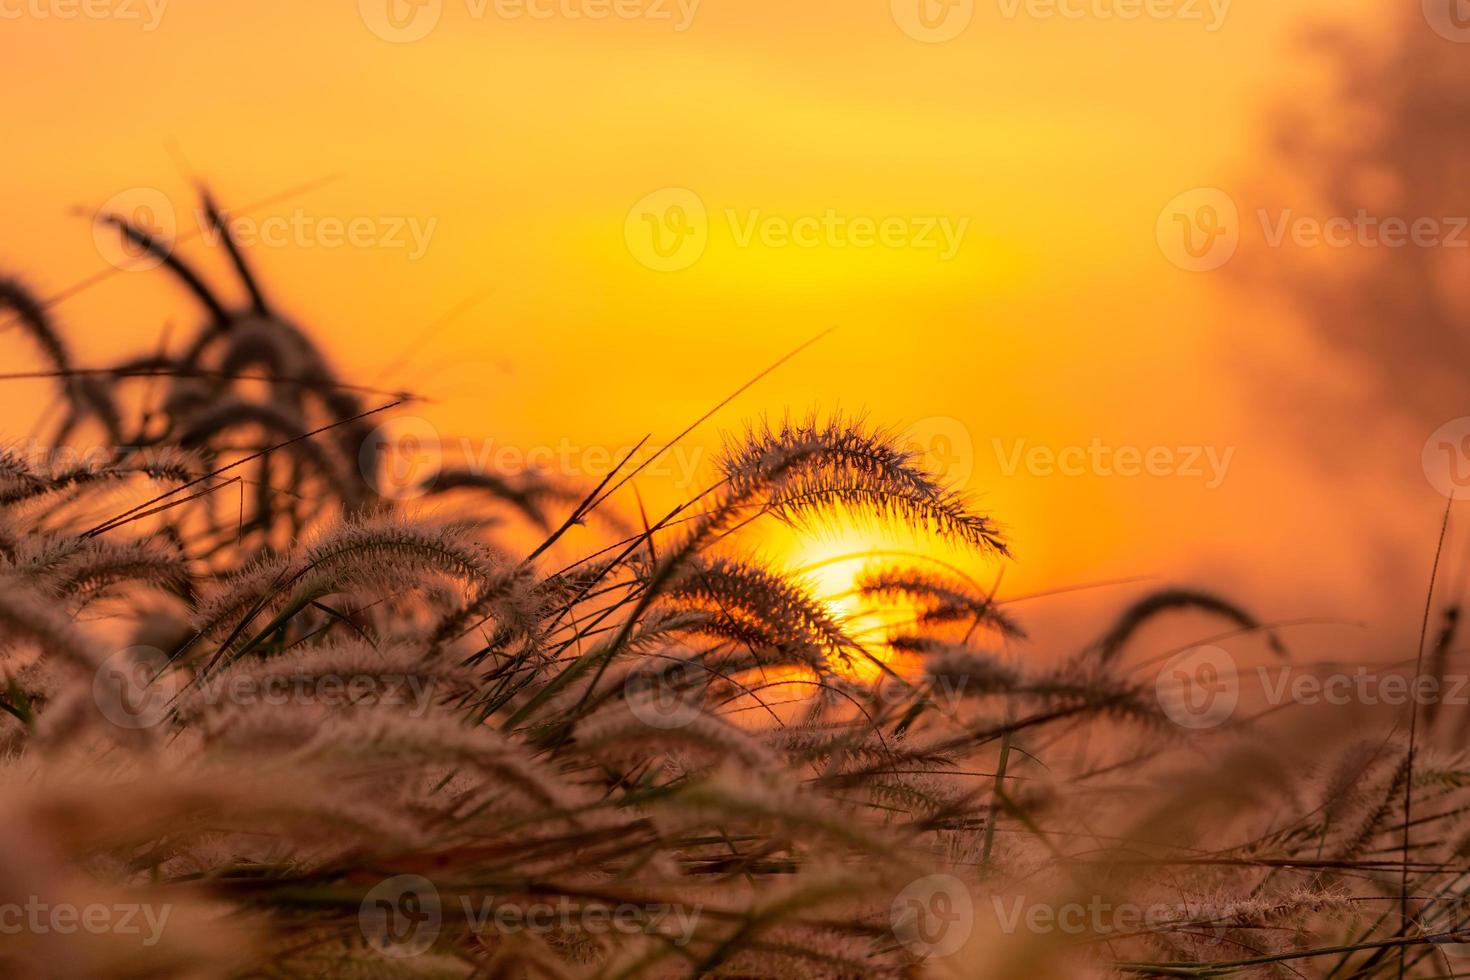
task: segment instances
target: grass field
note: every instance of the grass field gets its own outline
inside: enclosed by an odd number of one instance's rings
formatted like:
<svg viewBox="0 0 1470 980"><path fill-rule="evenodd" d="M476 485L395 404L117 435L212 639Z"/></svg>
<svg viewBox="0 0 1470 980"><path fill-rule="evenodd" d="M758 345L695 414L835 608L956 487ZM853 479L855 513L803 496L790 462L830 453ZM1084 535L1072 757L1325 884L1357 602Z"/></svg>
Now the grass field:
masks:
<svg viewBox="0 0 1470 980"><path fill-rule="evenodd" d="M923 469L919 454L879 423L838 414L760 420L727 436L712 479L671 511L650 513L634 491L640 470L678 443L618 459L601 482L442 463L427 436L395 425L419 394L361 387L337 375L310 333L281 318L222 225L218 229L246 303L227 303L181 254L117 216L110 231L197 301L200 326L110 368L80 370L47 304L16 280L0 280L0 309L15 329L6 341L45 359L57 399L35 441L0 454L0 628L5 670L0 846L0 959L8 976L879 977L1446 977L1467 961L1464 854L1469 847L1459 714L1414 685L1444 684L1458 614L1435 613L1394 702L1389 677L1371 676L1380 705L1410 705L1382 725L1368 711L1288 712L1238 704L1235 658L1211 642L1243 637L1268 666L1291 664L1284 638L1226 598L1179 585L1144 592L1076 652L1034 650L1021 608L955 565L925 553L873 552L838 596L815 574L762 558L762 532L851 526L921 535L1003 569L1011 559L1004 523ZM1143 657L1134 641L1159 618L1190 622L1199 641Z"/></svg>

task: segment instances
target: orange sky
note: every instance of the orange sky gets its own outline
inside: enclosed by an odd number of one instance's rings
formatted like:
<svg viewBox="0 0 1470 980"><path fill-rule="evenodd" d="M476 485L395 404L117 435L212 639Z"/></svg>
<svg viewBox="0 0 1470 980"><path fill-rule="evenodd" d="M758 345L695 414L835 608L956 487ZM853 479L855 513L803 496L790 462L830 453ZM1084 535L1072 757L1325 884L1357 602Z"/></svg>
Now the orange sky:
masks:
<svg viewBox="0 0 1470 980"><path fill-rule="evenodd" d="M1379 559L1352 530L1364 511L1409 542L1412 562L1430 547L1442 500L1425 487L1413 438L1372 471L1325 479L1305 448L1258 408L1242 374L1257 357L1286 358L1303 348L1290 323L1244 304L1223 275L1183 272L1164 259L1154 234L1164 203L1190 187L1237 186L1259 156L1261 108L1291 80L1291 33L1311 13L1362 17L1371 4L1235 1L1218 31L1190 19L1045 18L1005 0L979 1L966 31L942 44L906 35L888 0L703 0L684 31L668 20L565 16L612 7L597 0L545 0L546 20L450 0L426 38L395 44L373 34L374 0L330 2L170 0L151 30L144 0L91 0L116 16L63 18L69 0L0 0L0 113L7 139L0 262L48 294L107 266L82 213L140 187L169 200L183 229L195 227L189 178L199 175L235 208L325 176L335 180L255 214L286 237L255 246L252 258L271 291L298 320L324 337L346 376L414 387L438 399L417 411L450 440L490 435L512 447L572 445L578 458L670 435L787 350L829 326L837 331L724 410L681 460L697 464L725 426L760 413L836 406L947 438L971 487L1012 530L1020 560L1006 575L1008 592L1143 574L1223 585L1272 616L1352 615L1381 600ZM121 274L59 308L85 364L148 344L168 320L196 316L158 272ZM1206 446L1231 462L1218 487L1205 476L1048 475L1007 464L1016 451ZM689 189L709 216L698 261L670 272L649 268L635 204L666 188ZM3 435L24 436L26 390L11 388ZM861 245L864 223L898 219L895 245ZM423 333L435 319L481 291L484 301L438 332ZM930 223L959 237L926 249L912 239ZM365 230L367 244L333 243L333 223ZM184 247L224 281L219 257L195 243ZM783 242L783 228L802 217L810 246ZM672 477L645 483L655 501L680 491Z"/></svg>

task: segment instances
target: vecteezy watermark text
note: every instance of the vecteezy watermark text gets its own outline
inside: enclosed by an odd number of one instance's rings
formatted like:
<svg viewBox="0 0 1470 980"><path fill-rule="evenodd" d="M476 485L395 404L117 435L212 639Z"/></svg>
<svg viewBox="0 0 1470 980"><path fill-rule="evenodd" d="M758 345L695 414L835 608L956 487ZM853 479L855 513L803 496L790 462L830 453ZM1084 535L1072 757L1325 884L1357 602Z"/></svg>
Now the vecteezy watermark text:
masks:
<svg viewBox="0 0 1470 980"><path fill-rule="evenodd" d="M144 32L153 32L159 28L170 0L0 0L0 21L34 20L39 21L72 21L81 20L137 23Z"/></svg>
<svg viewBox="0 0 1470 980"><path fill-rule="evenodd" d="M1040 20L1060 19L1069 21L1092 20L1129 22L1142 20L1194 22L1203 24L1205 30L1212 33L1220 30L1229 14L1233 0L997 0L1002 16L1009 20L1025 17Z"/></svg>
<svg viewBox="0 0 1470 980"><path fill-rule="evenodd" d="M1088 444L1057 447L1029 444L1026 439L1005 440L994 438L992 444L1002 475L1010 478L1021 472L1038 477L1060 476L1073 478L1085 476L1131 478L1148 477L1194 479L1203 480L1207 489L1216 489L1224 482L1235 454L1235 447L1194 446L1111 446L1095 436Z"/></svg>
<svg viewBox="0 0 1470 980"><path fill-rule="evenodd" d="M632 207L625 219L624 234L628 249L639 262L654 271L672 272L689 268L702 257L715 233L722 230L735 248L860 250L903 249L935 254L940 261L952 261L960 252L970 225L970 218L940 215L869 215L852 213L831 207L805 214L776 214L759 207L722 208L716 221L702 198L691 189L670 187L648 194Z"/></svg>
<svg viewBox="0 0 1470 980"><path fill-rule="evenodd" d="M473 476L495 476L508 479L527 473L579 481L603 479L621 463L650 478L672 480L676 489L683 490L693 486L706 454L703 448L675 446L666 450L583 444L564 438L555 443L525 446L489 439L442 439L436 427L423 418L403 416L377 426L363 444L359 460L362 475L379 495L392 499L411 500L433 493L444 471L451 468Z"/></svg>
<svg viewBox="0 0 1470 980"><path fill-rule="evenodd" d="M1254 225L1259 228L1259 245L1269 249L1358 249L1367 251L1407 249L1470 249L1470 215L1407 215L1381 214L1362 207L1343 214L1306 214L1294 208L1254 208L1250 213L1253 221L1244 220L1235 197L1218 188L1202 187L1183 192L1167 203L1156 219L1156 237L1161 251L1172 264L1189 271L1212 271L1229 263Z"/></svg>
<svg viewBox="0 0 1470 980"><path fill-rule="evenodd" d="M1096 894L1085 901L1055 902L1036 902L1023 895L1011 896L992 895L989 900L1000 931L1008 935L1022 932L1037 935L1093 936L1100 937L1168 932L1186 929L1193 935L1221 935L1243 924L1240 914L1229 906L1217 907L1164 902L1152 903L1113 902Z"/></svg>
<svg viewBox="0 0 1470 980"><path fill-rule="evenodd" d="M127 903L49 903L32 894L22 903L0 903L0 935L42 934L73 935L79 933L95 935L124 935L141 936L141 944L147 948L158 944L172 909L171 904Z"/></svg>
<svg viewBox="0 0 1470 980"><path fill-rule="evenodd" d="M434 678L409 673L304 675L285 673L261 675L230 675L204 680L197 687L199 701L212 707L222 704L245 706L263 705L274 706L291 705L332 707L363 706L407 707L409 716L421 717L427 712L433 694Z"/></svg>
<svg viewBox="0 0 1470 980"><path fill-rule="evenodd" d="M1427 707L1431 706L1470 707L1470 676L1460 672L1414 674L1362 665L1339 669L1323 666L1285 664L1257 666L1251 671L1241 672L1234 656L1218 646L1203 645L1179 653L1162 666L1155 680L1159 703L1164 713L1179 726L1199 730L1218 727L1234 716L1242 700L1243 680L1254 678L1264 707L1300 706Z"/></svg>
<svg viewBox="0 0 1470 980"><path fill-rule="evenodd" d="M369 215L349 216L317 215L296 207L287 213L263 216L235 215L227 212L222 216L232 238L243 247L356 248L364 249L375 248L404 251L411 262L422 258L438 225L438 219L411 216ZM222 235L207 219L201 210L194 213L202 236L211 245L221 244Z"/></svg>
<svg viewBox="0 0 1470 980"><path fill-rule="evenodd" d="M1208 33L1222 29L1234 0L994 0L998 12L1004 20L1069 21L1092 20L1106 22L1171 21L1202 24ZM934 44L956 40L969 29L977 14L978 0L890 0L892 17L900 29L914 40Z"/></svg>
<svg viewBox="0 0 1470 980"><path fill-rule="evenodd" d="M398 875L378 883L366 894L360 906L359 924L364 937L374 949L391 958L409 958L429 950L441 931L446 914L456 911L471 933L478 935L554 935L587 934L657 935L680 949L693 941L704 905L629 901L613 902L565 895L546 899L459 895L456 901L448 901L433 883L420 875Z"/></svg>
<svg viewBox="0 0 1470 980"><path fill-rule="evenodd" d="M228 673L204 678L188 688L188 708L193 711L225 705L243 707L289 705L330 709L380 707L405 709L410 717L423 717L432 705L437 677L404 671L299 673L269 671L262 673ZM136 646L117 651L100 664L93 677L93 697L102 715L113 724L127 730L142 730L166 723L184 690L170 657L157 647Z"/></svg>
<svg viewBox="0 0 1470 980"><path fill-rule="evenodd" d="M677 33L687 32L692 26L702 0L462 0L465 14L473 21L492 19L509 22L521 21L620 22L642 22L668 25ZM371 33L383 40L395 43L413 43L431 35L442 20L446 5L445 0L358 0L359 15Z"/></svg>
<svg viewBox="0 0 1470 980"><path fill-rule="evenodd" d="M144 271L160 265L181 237L198 237L211 246L221 245L225 231L243 248L356 249L381 249L404 253L411 262L425 256L440 222L437 217L384 214L321 214L299 207L278 214L244 214L221 209L218 226L203 207L189 210L185 221L169 197L156 188L134 187L112 196L98 209L92 237L99 252L110 264L128 271ZM115 218L125 222L150 238L157 249L126 236L110 222Z"/></svg>

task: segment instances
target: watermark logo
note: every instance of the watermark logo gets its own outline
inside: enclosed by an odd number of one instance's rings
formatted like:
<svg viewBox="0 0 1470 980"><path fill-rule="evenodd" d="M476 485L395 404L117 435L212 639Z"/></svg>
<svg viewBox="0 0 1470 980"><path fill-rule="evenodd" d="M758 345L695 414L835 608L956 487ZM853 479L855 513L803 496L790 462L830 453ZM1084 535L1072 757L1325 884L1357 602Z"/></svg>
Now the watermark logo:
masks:
<svg viewBox="0 0 1470 980"><path fill-rule="evenodd" d="M194 224L187 236L198 236L209 246L222 246L226 230L232 240L245 249L266 248L331 249L346 248L391 250L403 253L411 262L424 258L439 224L437 218L408 215L368 214L341 215L315 214L301 208L265 215L238 214L225 210L218 212L218 226L203 207L182 214L160 189L137 186L113 196L99 208L93 228L94 242L106 262L127 272L152 269L164 262L182 236L182 220L186 215ZM154 243L150 248L115 224L119 219Z"/></svg>
<svg viewBox="0 0 1470 980"><path fill-rule="evenodd" d="M793 215L773 214L757 207L721 209L718 222L714 221L701 196L686 188L666 188L642 198L629 212L623 229L630 252L641 263L654 271L673 272L689 268L702 257L716 228L722 228L735 248L859 250L884 249L935 253L940 261L949 262L960 253L972 219L941 215L869 215L846 213L830 207L819 212Z"/></svg>
<svg viewBox="0 0 1470 980"><path fill-rule="evenodd" d="M894 21L905 34L917 41L934 44L953 40L965 32L972 22L975 12L975 0L891 0L891 10Z"/></svg>
<svg viewBox="0 0 1470 980"><path fill-rule="evenodd" d="M1470 499L1470 417L1461 417L1445 423L1433 432L1424 445L1421 456L1423 471L1431 486L1443 496L1456 500Z"/></svg>
<svg viewBox="0 0 1470 980"><path fill-rule="evenodd" d="M1219 188L1197 188L1178 195L1165 205L1156 222L1156 240L1163 254L1171 263L1184 270L1195 272L1211 271L1223 267L1234 255L1240 242L1240 220L1237 205L1231 196Z"/></svg>
<svg viewBox="0 0 1470 980"><path fill-rule="evenodd" d="M1360 207L1350 213L1323 215L1298 212L1294 207L1253 209L1254 224L1259 226L1259 245L1265 248L1360 250L1368 252L1409 248L1458 250L1470 248L1470 217L1449 215L1384 215ZM1160 212L1156 228L1157 240L1166 259L1182 269L1199 272L1216 270L1231 260L1250 224L1244 221L1234 198L1217 188L1201 188L1179 195Z"/></svg>
<svg viewBox="0 0 1470 980"><path fill-rule="evenodd" d="M1303 249L1325 247L1337 249L1397 249L1405 247L1459 249L1470 248L1470 239L1467 235L1470 219L1462 216L1421 216L1413 218L1377 215L1362 207L1350 215L1345 214L1327 217L1299 214L1289 207L1273 214L1265 208L1256 211L1265 244L1274 249L1288 245Z"/></svg>
<svg viewBox="0 0 1470 980"><path fill-rule="evenodd" d="M290 705L336 709L359 707L389 707L406 709L410 717L423 718L433 705L435 678L431 675L401 672L345 674L339 673L260 673L248 672L201 679L197 686L197 697L190 699L190 705L214 707L223 704L245 707Z"/></svg>
<svg viewBox="0 0 1470 980"><path fill-rule="evenodd" d="M431 881L419 875L406 874L393 877L381 882L368 892L360 906L359 923L362 934L372 948L390 958L406 958L416 956L428 950L438 937L442 924L442 915L439 893Z"/></svg>
<svg viewBox="0 0 1470 980"><path fill-rule="evenodd" d="M634 257L647 268L661 272L681 271L694 265L704 254L709 238L709 216L703 200L692 189L671 187L656 191L639 200L628 213L625 223L625 240Z"/></svg>
<svg viewBox="0 0 1470 980"><path fill-rule="evenodd" d="M662 450L634 445L583 444L563 437L555 443L523 445L491 439L441 438L436 427L422 418L403 416L381 424L372 430L359 449L359 469L364 479L382 497L403 501L417 499L444 485L441 474L450 469L473 485L476 478L485 477L491 485L522 478L561 477L574 482L598 482L619 467L637 469L647 478L671 481L678 491L696 486L710 450L705 448L676 446Z"/></svg>
<svg viewBox="0 0 1470 980"><path fill-rule="evenodd" d="M461 909L470 931L477 936L512 936L520 934L569 936L578 934L587 935L656 935L677 948L685 948L695 937L704 905L700 904L631 903L577 902L562 894L555 901L499 902L493 897L482 898L476 907L469 896L460 896Z"/></svg>
<svg viewBox="0 0 1470 980"><path fill-rule="evenodd" d="M899 444L913 453L920 468L944 484L959 488L969 485L975 466L975 450L973 438L968 427L957 418L935 416L921 419L907 428L899 438Z"/></svg>
<svg viewBox="0 0 1470 980"><path fill-rule="evenodd" d="M958 255L970 225L970 218L933 215L913 216L888 215L881 217L845 214L829 207L821 213L793 216L768 214L758 208L740 209L726 208L723 213L735 245L741 249L757 245L770 249L794 248L803 249L904 249L936 252L940 261L950 261Z"/></svg>
<svg viewBox="0 0 1470 980"><path fill-rule="evenodd" d="M360 17L369 31L381 39L394 43L412 43L427 37L437 26L443 14L443 0L358 0Z"/></svg>
<svg viewBox="0 0 1470 980"><path fill-rule="evenodd" d="M1200 480L1208 491L1216 489L1225 482L1236 452L1236 448L1199 445L1112 446L1095 436L1085 445L1050 446L1030 443L1026 439L1006 440L993 438L992 446L1001 474L1008 479L1022 472L1034 477L1047 478L1058 476L1069 478L1092 477L1134 479L1144 477Z"/></svg>
<svg viewBox="0 0 1470 980"><path fill-rule="evenodd" d="M438 218L425 219L416 216L362 215L345 216L312 214L301 208L295 208L286 213L261 216L237 215L227 212L221 213L221 221L235 242L245 248L337 248L380 249L402 251L410 261L418 261L426 254L438 224ZM206 212L198 210L195 215L200 234L209 245L216 246L223 244L221 233L209 219Z"/></svg>
<svg viewBox="0 0 1470 980"><path fill-rule="evenodd" d="M1229 907L1209 912L1174 903L1112 903L1098 894L1083 902L1033 902L1023 895L1008 899L995 894L990 901L1002 934L1011 935L1021 932L1037 935L1090 936L1132 935L1141 932L1177 932L1187 928L1190 934L1217 938L1238 925L1237 917Z"/></svg>
<svg viewBox="0 0 1470 980"><path fill-rule="evenodd" d="M0 935L47 934L74 935L80 932L95 935L139 936L142 947L153 947L158 943L173 909L172 904L124 903L111 904L95 903L80 905L72 903L49 903L32 894L24 903L0 903Z"/></svg>
<svg viewBox="0 0 1470 980"><path fill-rule="evenodd" d="M1177 655L1164 664L1156 677L1156 691L1160 708L1176 724L1186 729L1203 730L1220 726L1232 716L1239 702L1240 688L1236 664L1233 657L1221 647L1205 645L1192 648Z"/></svg>
<svg viewBox="0 0 1470 980"><path fill-rule="evenodd" d="M926 875L911 883L898 894L891 906L891 918L895 935L906 948L922 958L941 958L950 956L964 947L973 932L975 921L973 900L968 888L959 878L945 874Z"/></svg>
<svg viewBox="0 0 1470 980"><path fill-rule="evenodd" d="M0 0L0 22L27 19L39 21L72 21L81 19L95 21L112 21L137 23L145 34L156 31L162 22L169 0Z"/></svg>
<svg viewBox="0 0 1470 980"><path fill-rule="evenodd" d="M1350 705L1402 707L1411 704L1422 707L1440 705L1464 708L1470 704L1466 689L1470 686L1470 676L1462 674L1446 674L1442 676L1423 674L1412 676L1394 672L1377 672L1360 665L1351 673L1337 672L1321 676L1287 667L1278 669L1274 677L1266 667L1258 667L1256 671L1267 703L1273 706L1288 704L1346 706Z"/></svg>
<svg viewBox="0 0 1470 980"><path fill-rule="evenodd" d="M163 651L151 646L133 646L116 652L104 660L93 675L93 698L104 718L117 727L130 730L143 730L157 726L167 718L173 700L178 691L177 679L170 669L170 658Z"/></svg>
<svg viewBox="0 0 1470 980"><path fill-rule="evenodd" d="M1421 931L1443 956L1456 964L1470 960L1470 923L1467 919L1467 897L1451 890L1442 893L1429 901L1421 910L1417 918ZM1454 886L1459 886L1462 882L1456 881Z"/></svg>
<svg viewBox="0 0 1470 980"><path fill-rule="evenodd" d="M490 7L496 17L505 20L528 19L538 21L560 20L579 21L637 20L671 24L675 33L683 33L692 28L701 0L466 0L467 9L473 18L483 18Z"/></svg>
<svg viewBox="0 0 1470 980"><path fill-rule="evenodd" d="M363 477L379 496L396 501L407 501L422 497L430 491L443 466L443 452L437 428L424 419L406 415L378 425L363 442L359 452L359 466Z"/></svg>
<svg viewBox="0 0 1470 980"><path fill-rule="evenodd" d="M93 224L93 241L100 255L111 265L123 271L146 271L160 266L171 249L178 232L178 216L169 198L159 189L148 187L133 187L112 196L98 210L98 218ZM135 241L118 227L101 219L114 216L122 219L157 242L164 250L157 254Z"/></svg>
<svg viewBox="0 0 1470 980"><path fill-rule="evenodd" d="M624 697L630 713L642 723L655 730L672 730L685 727L695 721L702 713L697 701L698 693L702 689L698 682L699 669L693 665L677 661L640 665L629 674L624 683Z"/></svg>
<svg viewBox="0 0 1470 980"><path fill-rule="evenodd" d="M446 904L434 884L420 875L406 874L383 880L367 893L360 906L359 923L362 934L373 950L395 959L409 959L429 951L441 935L447 914L458 924L461 920L472 935L486 939L519 935L557 936L622 934L659 936L676 947L685 947L695 938L704 906L650 902L621 902L577 901L565 894L550 900L526 900L526 896L458 896L457 903Z"/></svg>
<svg viewBox="0 0 1470 980"><path fill-rule="evenodd" d="M1206 32L1214 33L1222 28L1229 13L1232 0L999 0L1002 15L1011 21L1021 15L1038 20L1060 19L1070 21L1090 20L1130 22L1143 20L1193 22L1202 23Z"/></svg>
<svg viewBox="0 0 1470 980"><path fill-rule="evenodd" d="M678 33L687 32L693 25L701 0L463 0L464 13L472 21L486 20L547 22L555 20L575 22L638 21L669 24ZM359 0L359 14L371 33L384 40L398 44L412 43L426 38L438 27L443 15L444 0Z"/></svg>
<svg viewBox="0 0 1470 980"><path fill-rule="evenodd" d="M1470 0L1422 0L1424 16L1430 27L1440 36L1457 43L1470 43Z"/></svg>

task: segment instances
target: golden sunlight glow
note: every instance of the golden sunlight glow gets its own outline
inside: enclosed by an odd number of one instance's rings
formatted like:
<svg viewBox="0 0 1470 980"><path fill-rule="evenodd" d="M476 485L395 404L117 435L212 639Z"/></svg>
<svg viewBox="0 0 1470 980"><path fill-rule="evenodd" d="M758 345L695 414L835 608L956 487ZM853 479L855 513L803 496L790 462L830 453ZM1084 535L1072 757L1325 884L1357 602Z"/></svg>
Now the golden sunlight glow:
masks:
<svg viewBox="0 0 1470 980"><path fill-rule="evenodd" d="M890 635L912 621L915 610L911 605L889 601L877 602L859 595L859 583L864 572L879 562L904 562L903 554L911 553L921 558L932 554L933 541L909 548L879 531L867 531L849 528L824 534L819 532L794 533L788 543L785 567L808 585L811 594L825 605L849 635L873 658L854 656L850 662L835 664L838 671L855 682L872 683L883 677L885 667L903 674L907 666L888 643Z"/></svg>

